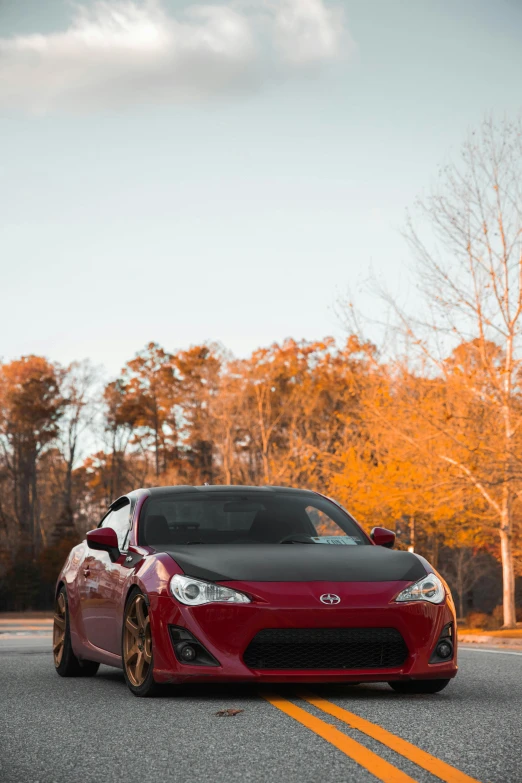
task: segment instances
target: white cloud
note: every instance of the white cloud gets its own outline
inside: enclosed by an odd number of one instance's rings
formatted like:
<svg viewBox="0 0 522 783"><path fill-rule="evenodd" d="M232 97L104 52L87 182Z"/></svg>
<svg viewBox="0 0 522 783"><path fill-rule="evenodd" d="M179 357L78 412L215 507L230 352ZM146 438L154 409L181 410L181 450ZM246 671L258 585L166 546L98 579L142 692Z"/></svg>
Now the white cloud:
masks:
<svg viewBox="0 0 522 783"><path fill-rule="evenodd" d="M167 13L160 0L98 0L91 6L79 5L68 30L47 35L31 35L0 39L0 107L17 107L34 111L48 111L54 108L90 110L138 102L172 102L228 92L256 88L277 73L287 74L343 56L352 47L340 12L327 7L323 0L252 0L246 5L213 5L193 4L177 18Z"/></svg>
<svg viewBox="0 0 522 783"><path fill-rule="evenodd" d="M307 64L336 58L342 53L343 43L347 44L347 35L344 28L342 15L339 9L328 9L321 0L276 0L274 23L274 32L275 42L284 58L293 64Z"/></svg>

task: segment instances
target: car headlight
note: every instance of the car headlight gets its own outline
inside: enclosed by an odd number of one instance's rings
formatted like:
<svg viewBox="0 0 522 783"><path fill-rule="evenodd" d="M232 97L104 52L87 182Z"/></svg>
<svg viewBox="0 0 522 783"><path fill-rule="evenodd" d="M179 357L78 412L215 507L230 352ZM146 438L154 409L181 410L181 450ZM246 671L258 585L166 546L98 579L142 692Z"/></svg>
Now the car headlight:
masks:
<svg viewBox="0 0 522 783"><path fill-rule="evenodd" d="M435 574L431 573L411 585L399 593L395 600L399 602L420 601L427 601L436 604L440 604L444 599L446 594L444 586L442 582Z"/></svg>
<svg viewBox="0 0 522 783"><path fill-rule="evenodd" d="M186 605L194 606L217 602L236 603L251 603L250 598L243 593L212 583L182 575L175 574L170 581L170 589L174 597L182 603Z"/></svg>

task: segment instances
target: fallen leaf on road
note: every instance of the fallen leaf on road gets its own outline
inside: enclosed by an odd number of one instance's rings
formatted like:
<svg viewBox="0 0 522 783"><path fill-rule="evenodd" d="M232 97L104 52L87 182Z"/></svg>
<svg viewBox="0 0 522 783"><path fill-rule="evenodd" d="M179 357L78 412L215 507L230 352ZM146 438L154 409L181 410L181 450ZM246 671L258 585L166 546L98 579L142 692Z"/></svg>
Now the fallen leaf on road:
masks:
<svg viewBox="0 0 522 783"><path fill-rule="evenodd" d="M225 717L234 716L245 711L241 709L235 709L229 708L227 709L221 710L216 713L215 712L216 716L222 717L227 716Z"/></svg>

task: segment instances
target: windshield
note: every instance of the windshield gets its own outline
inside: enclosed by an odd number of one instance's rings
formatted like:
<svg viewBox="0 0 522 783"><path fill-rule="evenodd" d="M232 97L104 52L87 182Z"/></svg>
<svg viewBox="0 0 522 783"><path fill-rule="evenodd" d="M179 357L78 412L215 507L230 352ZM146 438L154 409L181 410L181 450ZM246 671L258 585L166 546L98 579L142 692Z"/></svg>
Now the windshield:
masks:
<svg viewBox="0 0 522 783"><path fill-rule="evenodd" d="M152 496L146 502L140 518L140 543L159 548L190 544L267 544L290 543L342 545L356 546L369 544L368 540L351 518L340 508L325 498L302 492L267 492L251 490L212 493L178 492L162 496Z"/></svg>

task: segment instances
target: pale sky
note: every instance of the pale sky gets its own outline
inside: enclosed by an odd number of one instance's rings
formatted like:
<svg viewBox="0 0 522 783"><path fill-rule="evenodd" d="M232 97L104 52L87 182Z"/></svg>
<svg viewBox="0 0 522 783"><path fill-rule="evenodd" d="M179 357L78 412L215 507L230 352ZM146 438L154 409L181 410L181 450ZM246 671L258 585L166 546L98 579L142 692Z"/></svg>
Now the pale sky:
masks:
<svg viewBox="0 0 522 783"><path fill-rule="evenodd" d="M114 373L151 339L174 351L205 340L219 341L239 356L287 337L314 339L343 333L332 307L349 286L365 309L377 314L380 302L362 291L369 268L391 288L406 286L408 253L400 233L406 210L434 179L440 164L456 154L469 129L478 124L485 113L517 115L522 102L522 3L517 0L238 0L227 3L182 1L74 3L58 0L0 0L0 234L1 238L0 357L7 360L33 352L64 363L87 357Z"/></svg>

